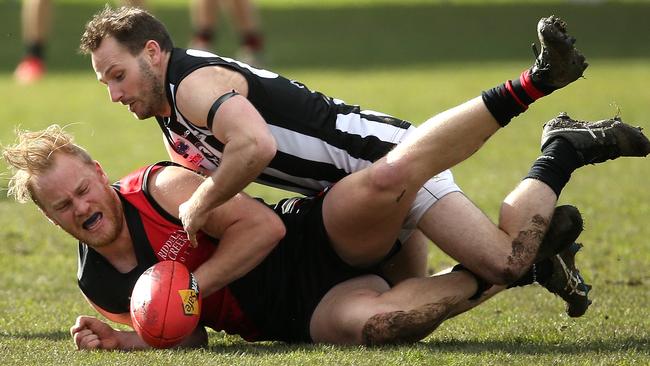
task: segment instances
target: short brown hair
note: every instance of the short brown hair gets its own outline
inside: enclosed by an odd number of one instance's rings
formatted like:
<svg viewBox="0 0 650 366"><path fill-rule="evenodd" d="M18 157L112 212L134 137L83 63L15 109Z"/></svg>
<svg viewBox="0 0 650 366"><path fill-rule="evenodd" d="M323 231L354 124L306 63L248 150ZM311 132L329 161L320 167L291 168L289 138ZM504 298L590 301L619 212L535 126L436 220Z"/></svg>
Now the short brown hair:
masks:
<svg viewBox="0 0 650 366"><path fill-rule="evenodd" d="M86 25L85 30L81 38L79 50L83 54L89 54L99 48L103 39L109 36L114 37L118 42L126 47L133 56L137 55L142 51L147 41L152 40L156 41L160 46L163 51L170 52L173 47L173 43L167 30L163 24L151 14L141 8L123 6L116 9L112 9L107 5L102 11L96 14Z"/></svg>
<svg viewBox="0 0 650 366"><path fill-rule="evenodd" d="M47 170L52 166L55 153L64 153L78 157L84 163L91 164L95 163L86 150L74 143L72 135L68 134L61 126L54 124L41 131L16 130L17 142L13 145L3 147L2 152L3 158L11 167L14 174L9 183L8 196L13 196L19 202L24 203L31 200L38 204L33 194L32 177Z"/></svg>

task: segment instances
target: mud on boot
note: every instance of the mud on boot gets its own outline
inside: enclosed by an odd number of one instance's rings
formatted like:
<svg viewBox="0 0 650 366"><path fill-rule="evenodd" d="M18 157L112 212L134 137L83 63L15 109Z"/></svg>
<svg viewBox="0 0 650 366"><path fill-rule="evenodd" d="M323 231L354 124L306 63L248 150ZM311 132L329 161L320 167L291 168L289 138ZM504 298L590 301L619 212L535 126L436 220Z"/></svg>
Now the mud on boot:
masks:
<svg viewBox="0 0 650 366"><path fill-rule="evenodd" d="M624 156L637 157L644 157L650 154L650 141L643 133L641 127L635 127L625 123L618 117L611 119L592 122L573 120L566 113L562 113L557 117L551 120L544 125L541 141L542 149L553 139L559 137L563 138L570 142L577 152L583 164L594 164Z"/></svg>
<svg viewBox="0 0 650 366"><path fill-rule="evenodd" d="M536 263L559 253L565 250L576 241L583 230L584 224L581 213L575 206L569 205L562 205L556 207L545 235L540 245L535 261Z"/></svg>
<svg viewBox="0 0 650 366"><path fill-rule="evenodd" d="M546 94L565 86L581 77L588 65L585 61L585 57L574 46L576 39L566 33L566 22L553 15L547 18L543 18L538 22L537 29L538 36L541 46L541 52L538 52L536 47L533 43L533 49L536 59L534 65L529 69L530 76L534 84Z"/></svg>

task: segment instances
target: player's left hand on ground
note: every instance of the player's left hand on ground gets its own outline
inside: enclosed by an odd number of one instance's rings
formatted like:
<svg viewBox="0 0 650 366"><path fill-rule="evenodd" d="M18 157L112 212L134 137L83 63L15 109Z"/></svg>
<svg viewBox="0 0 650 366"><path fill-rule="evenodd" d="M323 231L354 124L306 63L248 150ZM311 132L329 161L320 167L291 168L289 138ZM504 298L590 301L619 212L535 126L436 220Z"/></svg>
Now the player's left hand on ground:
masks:
<svg viewBox="0 0 650 366"><path fill-rule="evenodd" d="M207 214L202 214L198 209L192 198L191 198L179 206L179 218L181 221L193 248L197 248L198 244L196 237L197 232L201 229L207 220Z"/></svg>
<svg viewBox="0 0 650 366"><path fill-rule="evenodd" d="M102 321L96 318L88 316L78 316L74 325L69 329L78 350L91 350L96 349L113 350L118 348L119 344L117 331Z"/></svg>

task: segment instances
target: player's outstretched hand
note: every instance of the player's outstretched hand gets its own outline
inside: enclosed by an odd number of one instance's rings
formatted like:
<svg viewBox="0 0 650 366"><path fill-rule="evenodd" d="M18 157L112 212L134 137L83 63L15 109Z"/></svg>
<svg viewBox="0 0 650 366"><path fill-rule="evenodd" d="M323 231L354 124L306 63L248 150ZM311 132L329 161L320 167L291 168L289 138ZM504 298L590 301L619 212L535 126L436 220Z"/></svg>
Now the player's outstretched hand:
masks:
<svg viewBox="0 0 650 366"><path fill-rule="evenodd" d="M78 350L87 350L98 349L113 350L119 348L119 341L118 332L106 323L94 317L86 316L78 316L75 323L71 328L70 332Z"/></svg>

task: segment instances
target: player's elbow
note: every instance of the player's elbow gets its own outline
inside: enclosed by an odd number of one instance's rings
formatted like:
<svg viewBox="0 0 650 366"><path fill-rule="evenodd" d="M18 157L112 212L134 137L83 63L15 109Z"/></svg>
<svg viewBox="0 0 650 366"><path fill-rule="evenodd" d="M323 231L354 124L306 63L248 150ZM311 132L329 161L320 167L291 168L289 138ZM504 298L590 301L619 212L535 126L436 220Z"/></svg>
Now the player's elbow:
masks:
<svg viewBox="0 0 650 366"><path fill-rule="evenodd" d="M241 163L245 166L246 170L257 175L270 164L271 160L275 157L277 150L276 142L271 134L261 133L256 133L240 137L235 143L234 139L231 143L233 147L231 151L236 151L242 158Z"/></svg>
<svg viewBox="0 0 650 366"><path fill-rule="evenodd" d="M260 161L264 162L265 166L274 158L277 152L277 145L275 140L271 134L261 136L256 139L256 155Z"/></svg>

